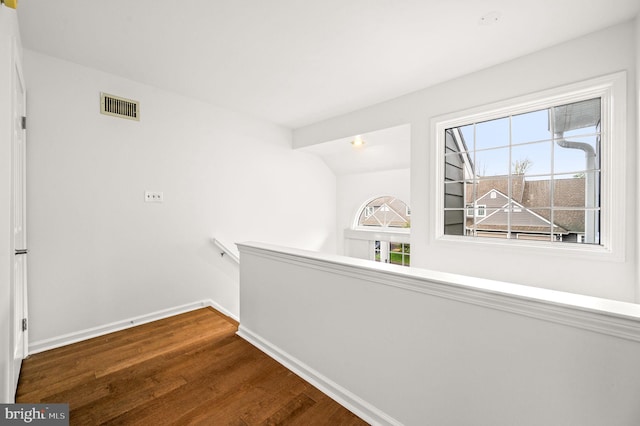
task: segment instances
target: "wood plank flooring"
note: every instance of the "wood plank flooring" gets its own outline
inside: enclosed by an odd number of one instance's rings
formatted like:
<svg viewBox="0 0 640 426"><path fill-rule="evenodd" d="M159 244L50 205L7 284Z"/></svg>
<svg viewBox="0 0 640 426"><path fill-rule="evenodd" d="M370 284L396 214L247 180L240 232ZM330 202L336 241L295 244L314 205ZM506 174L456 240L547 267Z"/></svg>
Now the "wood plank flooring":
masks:
<svg viewBox="0 0 640 426"><path fill-rule="evenodd" d="M366 425L362 420L259 350L236 335L237 323L210 308L201 309L34 355L23 362L16 400L21 403L70 403L70 425L168 425L172 424L189 425Z"/></svg>

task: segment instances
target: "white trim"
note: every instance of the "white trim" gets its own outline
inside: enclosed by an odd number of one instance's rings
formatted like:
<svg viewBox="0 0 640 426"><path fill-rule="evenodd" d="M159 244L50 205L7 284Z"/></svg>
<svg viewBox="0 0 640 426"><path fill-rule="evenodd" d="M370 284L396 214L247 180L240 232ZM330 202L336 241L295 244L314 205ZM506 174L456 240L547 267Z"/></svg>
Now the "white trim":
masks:
<svg viewBox="0 0 640 426"><path fill-rule="evenodd" d="M536 213L532 210L526 207L514 200L509 201L509 197L497 190L493 189L490 192L499 194L508 201L506 204L500 207L495 209L496 210L487 216L486 215L475 223L478 224L484 221L502 210L505 212L509 212L509 205L513 204L517 205L518 210L517 210L511 206L511 212L515 212L519 213L524 211L545 222L550 225L551 229L560 228L558 225L553 224L548 220ZM483 198L489 193L482 196L478 201Z"/></svg>
<svg viewBox="0 0 640 426"><path fill-rule="evenodd" d="M29 344L29 354L33 354L64 346L97 337L143 324L188 312L205 307L211 307L238 322L238 317L228 311L212 300L209 299L178 306L127 319L58 336L33 342Z"/></svg>
<svg viewBox="0 0 640 426"><path fill-rule="evenodd" d="M431 183L431 193L438 194L433 201L433 226L430 239L435 244L446 244L458 247L460 243L490 246L506 246L528 255L534 255L541 253L582 258L616 261L621 262L625 260L625 243L626 155L627 90L626 85L627 72L623 71L617 73L592 79L462 111L431 118L431 135L436 139L432 146L431 156L437 164L432 164L434 171L434 178ZM551 104L570 103L591 97L601 97L602 131L606 138L601 151L601 245L560 243L540 241L527 241L512 239L471 238L464 236L444 235L444 195L440 184L444 181L444 131L449 128L460 126L475 121L483 121L506 115L514 115L548 107Z"/></svg>
<svg viewBox="0 0 640 426"><path fill-rule="evenodd" d="M318 372L299 360L247 328L240 325L237 335L241 337L319 389L324 393L357 415L369 424L376 425L403 425L401 423L341 386Z"/></svg>
<svg viewBox="0 0 640 426"><path fill-rule="evenodd" d="M355 278L366 280L373 284L390 286L516 314L630 340L640 342L640 305L588 296L491 280L416 268L407 268L402 266L375 262L359 259L257 243L238 244L241 253L245 252L260 257Z"/></svg>
<svg viewBox="0 0 640 426"><path fill-rule="evenodd" d="M461 132L458 127L454 129L455 135L453 136L455 144L458 146L459 153L465 153L464 155L460 155L463 157L464 169L464 174L465 178L472 176L472 168L470 164L468 153L468 147L461 146L461 141L463 140ZM453 154L448 154L451 155Z"/></svg>
<svg viewBox="0 0 640 426"><path fill-rule="evenodd" d="M348 228L344 230L344 238L349 239L376 241L375 240L402 243L410 243L410 228L387 228L373 227L364 229L361 227L357 229Z"/></svg>
<svg viewBox="0 0 640 426"><path fill-rule="evenodd" d="M500 191L494 188L491 189L491 190L479 197L476 201L477 202L488 196L492 199L496 199L497 198L496 194L498 194L504 198L508 203L509 197L505 194L504 194Z"/></svg>

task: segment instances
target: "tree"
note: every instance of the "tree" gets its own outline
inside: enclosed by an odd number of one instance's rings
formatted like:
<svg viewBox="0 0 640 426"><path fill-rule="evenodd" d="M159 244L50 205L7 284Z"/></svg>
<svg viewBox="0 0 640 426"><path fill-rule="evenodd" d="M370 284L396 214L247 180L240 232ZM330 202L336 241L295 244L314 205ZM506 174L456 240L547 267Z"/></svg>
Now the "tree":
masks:
<svg viewBox="0 0 640 426"><path fill-rule="evenodd" d="M513 164L514 174L517 175L524 175L529 168L533 165L533 161L527 158L526 158L522 160L516 160Z"/></svg>

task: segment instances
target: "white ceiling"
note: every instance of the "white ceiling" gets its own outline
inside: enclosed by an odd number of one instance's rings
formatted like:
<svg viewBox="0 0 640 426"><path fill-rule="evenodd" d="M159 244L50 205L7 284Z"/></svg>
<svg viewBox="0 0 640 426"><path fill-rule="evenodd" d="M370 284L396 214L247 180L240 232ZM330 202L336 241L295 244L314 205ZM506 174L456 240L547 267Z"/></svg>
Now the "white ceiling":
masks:
<svg viewBox="0 0 640 426"><path fill-rule="evenodd" d="M410 167L410 126L407 124L360 135L365 144L358 147L351 144L353 137L345 138L301 148L298 150L319 156L336 175L373 172L382 170L405 169Z"/></svg>
<svg viewBox="0 0 640 426"><path fill-rule="evenodd" d="M163 88L295 128L405 94L636 17L640 7L639 0L222 0L190 0L181 2L165 0L22 0L18 12L23 43L26 48ZM480 17L495 11L500 18L492 25L482 25Z"/></svg>

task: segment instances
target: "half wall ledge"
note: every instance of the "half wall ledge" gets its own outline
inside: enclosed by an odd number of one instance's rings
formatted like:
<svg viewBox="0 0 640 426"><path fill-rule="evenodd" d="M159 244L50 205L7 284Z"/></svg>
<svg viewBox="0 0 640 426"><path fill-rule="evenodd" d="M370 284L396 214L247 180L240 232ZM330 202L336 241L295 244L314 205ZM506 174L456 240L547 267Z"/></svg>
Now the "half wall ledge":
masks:
<svg viewBox="0 0 640 426"><path fill-rule="evenodd" d="M293 264L368 281L372 284L395 287L439 297L530 317L640 342L640 305L631 303L480 278L416 268L410 268L360 259L256 242L237 243L240 254L248 253L265 258Z"/></svg>
<svg viewBox="0 0 640 426"><path fill-rule="evenodd" d="M251 242L239 244L242 261L240 265L240 326L238 334L304 378L372 425L450 425L537 426L542 424L627 426L638 425L640 392L640 305L507 283Z"/></svg>

